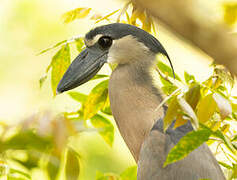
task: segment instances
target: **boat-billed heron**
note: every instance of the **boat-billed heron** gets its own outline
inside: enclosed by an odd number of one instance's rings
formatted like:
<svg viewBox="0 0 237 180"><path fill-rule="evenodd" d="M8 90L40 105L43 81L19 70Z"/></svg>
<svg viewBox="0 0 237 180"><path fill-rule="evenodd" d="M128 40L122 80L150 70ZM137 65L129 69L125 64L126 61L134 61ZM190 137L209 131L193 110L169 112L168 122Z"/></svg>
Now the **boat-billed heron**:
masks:
<svg viewBox="0 0 237 180"><path fill-rule="evenodd" d="M164 106L157 111L156 109L163 99L159 88L156 84L152 72L155 66L156 55L159 53L163 54L169 58L167 53L159 41L153 36L140 28L126 24L116 23L95 28L87 33L84 40L87 48L81 52L72 63L64 75L57 88L58 93L66 91L85 83L89 80L100 70L104 63L117 63L117 67L112 73L109 83L109 95L112 113L118 126L120 133L138 164L138 180L193 180L204 179L220 180L225 179L220 167L206 144L204 144L195 150L182 160L163 168L163 164L169 151L179 140L183 136L188 132L192 130L192 125L188 123L174 130L171 126L164 134L163 129L163 118L166 112L166 107Z"/></svg>

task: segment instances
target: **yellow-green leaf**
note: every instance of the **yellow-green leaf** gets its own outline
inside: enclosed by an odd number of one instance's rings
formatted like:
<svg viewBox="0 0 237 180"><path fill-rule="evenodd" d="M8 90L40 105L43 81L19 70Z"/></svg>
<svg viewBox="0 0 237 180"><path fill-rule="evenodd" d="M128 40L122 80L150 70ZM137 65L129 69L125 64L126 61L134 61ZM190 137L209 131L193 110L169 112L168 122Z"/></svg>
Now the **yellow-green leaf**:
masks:
<svg viewBox="0 0 237 180"><path fill-rule="evenodd" d="M211 94L206 96L200 100L198 105L197 106L197 116L200 122L204 123L208 121L213 115L215 112L217 108L217 105Z"/></svg>
<svg viewBox="0 0 237 180"><path fill-rule="evenodd" d="M104 117L100 115L96 114L98 115L96 115L91 118L91 122L92 124L95 128L99 128L99 133L105 141L105 142L111 146L112 146L114 139L114 128L110 121Z"/></svg>
<svg viewBox="0 0 237 180"><path fill-rule="evenodd" d="M121 173L119 180L137 180L137 166L135 166L127 168L124 172Z"/></svg>
<svg viewBox="0 0 237 180"><path fill-rule="evenodd" d="M191 121L195 128L198 128L199 124L198 119L194 111L191 106L187 103L185 99L181 97L180 97L176 100L178 100L179 105L185 114L189 116L191 119Z"/></svg>
<svg viewBox="0 0 237 180"><path fill-rule="evenodd" d="M236 20L237 22L237 3L233 3L235 2L231 3L226 3L223 5L224 11L224 20L228 25L232 25L235 24Z"/></svg>
<svg viewBox="0 0 237 180"><path fill-rule="evenodd" d="M166 75L167 73L168 76L173 78L173 72L171 68L167 65L161 61L158 61L157 66L162 73ZM180 77L176 74L175 75L175 79L181 81Z"/></svg>
<svg viewBox="0 0 237 180"><path fill-rule="evenodd" d="M78 157L78 155L73 149L69 148L67 152L66 163L65 168L65 172L66 180L77 180L79 176L80 170L80 165Z"/></svg>
<svg viewBox="0 0 237 180"><path fill-rule="evenodd" d="M64 14L63 14L62 18L64 19L64 23L68 23L74 21L74 20L87 17L91 10L91 8L77 8L75 9L70 11Z"/></svg>
<svg viewBox="0 0 237 180"><path fill-rule="evenodd" d="M71 98L81 103L84 103L87 99L87 95L83 94L79 92L75 92L73 91L72 93L72 91L68 93Z"/></svg>
<svg viewBox="0 0 237 180"><path fill-rule="evenodd" d="M229 101L230 100L228 100L219 94L218 93L214 93L213 95L213 99L214 99L220 112L221 118L224 119L229 115L232 113L232 109L231 104Z"/></svg>
<svg viewBox="0 0 237 180"><path fill-rule="evenodd" d="M201 88L199 84L196 84L192 85L189 89L189 91L185 94L185 98L186 100L194 110L195 110L198 103L200 99L201 94L200 90Z"/></svg>
<svg viewBox="0 0 237 180"><path fill-rule="evenodd" d="M88 97L85 103L84 104L84 118L85 120L89 119L94 116L97 112L103 108L107 98L108 94L108 80L106 80L99 83L99 84L94 87L88 96Z"/></svg>
<svg viewBox="0 0 237 180"><path fill-rule="evenodd" d="M178 114L178 110L180 107L177 100L177 96L175 96L170 103L168 109L164 118L164 131L166 131L171 124L175 119L175 118L177 115Z"/></svg>
<svg viewBox="0 0 237 180"><path fill-rule="evenodd" d="M56 90L57 86L65 72L69 66L70 64L70 49L68 44L67 44L63 46L62 46L60 50L56 53L52 59L51 65L52 69L51 76L51 84L54 96L55 94L56 96Z"/></svg>
<svg viewBox="0 0 237 180"><path fill-rule="evenodd" d="M191 84L191 83L195 82L195 77L194 76L189 74L185 71L184 74L185 81L187 84Z"/></svg>
<svg viewBox="0 0 237 180"><path fill-rule="evenodd" d="M82 39L83 38L80 38L75 40L77 50L79 51L77 52L81 52L82 51L84 47L84 43Z"/></svg>
<svg viewBox="0 0 237 180"><path fill-rule="evenodd" d="M201 129L203 130L193 131L188 133L183 137L180 140L170 151L164 164L164 166L168 166L167 165L175 162L184 158L190 153L201 145L208 140L209 136L213 133L210 130L206 129Z"/></svg>

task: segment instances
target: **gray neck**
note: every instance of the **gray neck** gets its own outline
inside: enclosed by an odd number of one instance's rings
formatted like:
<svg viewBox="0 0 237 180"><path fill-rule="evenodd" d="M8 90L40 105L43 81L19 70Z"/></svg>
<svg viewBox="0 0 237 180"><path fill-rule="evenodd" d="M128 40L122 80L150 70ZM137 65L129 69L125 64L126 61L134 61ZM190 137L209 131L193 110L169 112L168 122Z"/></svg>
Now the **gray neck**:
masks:
<svg viewBox="0 0 237 180"><path fill-rule="evenodd" d="M153 80L150 74L149 70L152 63L143 61L144 62L134 62L130 64L119 65L113 73L112 73L109 84L109 95L111 104L111 108L112 112L121 134L129 149L136 161L138 160L140 149L143 142L146 137L150 131L154 123L159 117L163 116L163 111L162 107L159 111L155 111L155 110L162 100L159 90L153 85Z"/></svg>

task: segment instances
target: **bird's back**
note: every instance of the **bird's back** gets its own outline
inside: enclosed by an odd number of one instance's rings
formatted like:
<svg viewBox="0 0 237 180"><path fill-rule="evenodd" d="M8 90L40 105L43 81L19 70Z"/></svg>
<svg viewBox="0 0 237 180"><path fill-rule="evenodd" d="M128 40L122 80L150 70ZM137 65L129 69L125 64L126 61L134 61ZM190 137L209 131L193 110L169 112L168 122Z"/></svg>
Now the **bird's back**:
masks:
<svg viewBox="0 0 237 180"><path fill-rule="evenodd" d="M144 142L141 149L139 158L138 167L138 180L197 180L201 179L220 180L224 180L225 178L221 169L218 163L210 150L206 144L201 145L201 146L192 152L185 158L175 163L169 165L164 168L163 169L163 165L170 150L185 134L192 130L192 127L190 123L184 125L175 129L172 128L173 124L166 132L167 133L163 133L163 120L161 119L156 122L151 131L149 135Z"/></svg>

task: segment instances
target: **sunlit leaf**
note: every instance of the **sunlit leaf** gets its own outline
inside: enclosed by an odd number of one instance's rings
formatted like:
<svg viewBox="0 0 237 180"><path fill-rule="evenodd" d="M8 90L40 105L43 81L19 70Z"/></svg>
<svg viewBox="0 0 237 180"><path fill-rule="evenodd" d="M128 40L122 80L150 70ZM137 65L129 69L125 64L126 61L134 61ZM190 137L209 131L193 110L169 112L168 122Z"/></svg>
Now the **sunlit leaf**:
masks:
<svg viewBox="0 0 237 180"><path fill-rule="evenodd" d="M170 151L164 164L164 166L168 166L167 165L175 162L184 158L191 152L207 141L212 132L207 129L201 129L203 130L193 131L188 133L183 137L180 140Z"/></svg>
<svg viewBox="0 0 237 180"><path fill-rule="evenodd" d="M59 172L60 166L60 159L58 157L51 155L50 154L47 166L47 169L48 175L50 178L52 180L56 179L57 176Z"/></svg>
<svg viewBox="0 0 237 180"><path fill-rule="evenodd" d="M51 147L51 145L52 139L48 137L43 137L39 136L32 131L30 130L26 131L21 131L16 134L10 138L4 141L0 141L0 150L1 152L6 150L9 149L21 150L24 149L34 149L43 151L47 147Z"/></svg>
<svg viewBox="0 0 237 180"><path fill-rule="evenodd" d="M80 170L80 165L79 160L77 156L78 156L77 154L73 149L69 148L67 152L66 163L65 168L65 172L66 180L77 180L79 176Z"/></svg>
<svg viewBox="0 0 237 180"><path fill-rule="evenodd" d="M26 160L22 160L14 159L14 161L16 161L24 166L28 169L30 170L30 169L38 167L39 159L40 161L41 156L43 156L43 152L38 151L34 150L27 150L27 158Z"/></svg>
<svg viewBox="0 0 237 180"><path fill-rule="evenodd" d="M108 94L108 80L106 80L99 83L99 84L94 87L88 96L88 97L85 103L84 104L84 120L89 119L93 116L100 110L103 108L107 98Z"/></svg>
<svg viewBox="0 0 237 180"><path fill-rule="evenodd" d="M194 76L189 74L185 71L184 74L185 81L187 84L191 84L191 83L195 82L195 77Z"/></svg>
<svg viewBox="0 0 237 180"><path fill-rule="evenodd" d="M61 45L62 45L62 44L67 42L67 40L62 40L64 41L61 41L54 45L53 46L41 51L41 52L36 55L38 55L42 54L57 47Z"/></svg>
<svg viewBox="0 0 237 180"><path fill-rule="evenodd" d="M79 92L72 91L68 93L71 98L81 103L84 103L87 99L87 95L83 94Z"/></svg>
<svg viewBox="0 0 237 180"><path fill-rule="evenodd" d="M227 3L223 4L224 12L224 20L228 25L232 25L235 24L236 20L237 22L237 3L233 3L235 2L231 3Z"/></svg>
<svg viewBox="0 0 237 180"><path fill-rule="evenodd" d="M91 8L77 8L75 9L70 11L64 14L63 14L62 18L64 19L64 23L68 23L74 21L74 20L83 18L87 17L91 10Z"/></svg>
<svg viewBox="0 0 237 180"><path fill-rule="evenodd" d="M176 117L178 113L178 109L180 108L179 104L177 100L177 97L174 97L171 101L169 105L168 109L164 118L164 131L168 130L167 129L175 119L175 117Z"/></svg>
<svg viewBox="0 0 237 180"><path fill-rule="evenodd" d="M82 51L84 47L84 43L82 38L77 39L75 40L77 51L80 52Z"/></svg>
<svg viewBox="0 0 237 180"><path fill-rule="evenodd" d="M149 17L147 13L146 12L146 16L145 20L142 21L143 25L142 24L142 29L148 32L151 32L152 23L152 19L150 15Z"/></svg>
<svg viewBox="0 0 237 180"><path fill-rule="evenodd" d="M214 99L220 112L220 114L222 118L223 119L224 119L229 115L232 113L232 108L230 102L225 98L219 94L218 93L214 93L213 95L213 99Z"/></svg>
<svg viewBox="0 0 237 180"><path fill-rule="evenodd" d="M233 167L223 162L219 161L218 162L219 164L224 167L228 169L232 169Z"/></svg>
<svg viewBox="0 0 237 180"><path fill-rule="evenodd" d="M137 166L135 166L127 168L124 172L121 173L119 180L137 180Z"/></svg>
<svg viewBox="0 0 237 180"><path fill-rule="evenodd" d="M130 19L130 23L133 25L136 25L136 21L140 16L141 21L144 21L145 19L146 18L141 16L143 15L144 17L143 13L144 15L144 11L137 7L134 7L133 10L132 15Z"/></svg>
<svg viewBox="0 0 237 180"><path fill-rule="evenodd" d="M25 180L26 179L31 179L31 176L28 174L20 170L15 169L11 168L10 168L8 177L9 175L9 178L7 179L11 180L13 176L14 177L15 177L19 179L21 178Z"/></svg>
<svg viewBox="0 0 237 180"><path fill-rule="evenodd" d="M110 102L109 97L108 95L106 101L102 110L102 112L108 115L112 115L112 112L110 106Z"/></svg>
<svg viewBox="0 0 237 180"><path fill-rule="evenodd" d="M108 144L111 146L112 146L114 139L114 128L110 121L104 117L103 116L96 114L98 115L96 115L91 118L91 122L92 124L95 128L99 128L99 133L103 138L106 142Z"/></svg>
<svg viewBox="0 0 237 180"><path fill-rule="evenodd" d="M194 111L191 106L187 103L185 99L181 97L177 98L180 108L184 111L183 112L191 118L191 121L194 125L194 127L198 128L199 125L197 116L196 115Z"/></svg>
<svg viewBox="0 0 237 180"><path fill-rule="evenodd" d="M161 88L163 92L167 95L169 95L173 93L177 88L176 86L172 85L168 85L166 86L162 86L162 88Z"/></svg>
<svg viewBox="0 0 237 180"><path fill-rule="evenodd" d="M56 90L57 86L65 72L69 66L70 64L70 49L68 44L62 46L62 48L56 53L52 59L51 65L52 69L51 76L51 83L53 94L56 95Z"/></svg>
<svg viewBox="0 0 237 180"><path fill-rule="evenodd" d="M201 91L200 93L201 88L199 84L196 84L192 85L189 89L189 91L185 94L185 98L186 100L195 111L197 105L199 101L201 96Z"/></svg>
<svg viewBox="0 0 237 180"><path fill-rule="evenodd" d="M90 79L93 80L109 77L110 76L102 74L98 74L96 75L92 78Z"/></svg>
<svg viewBox="0 0 237 180"><path fill-rule="evenodd" d="M167 65L162 62L163 61L158 61L157 66L162 73L166 75L168 75L168 76L173 78L173 72L171 68ZM176 74L175 75L175 79L181 81L180 77Z"/></svg>
<svg viewBox="0 0 237 180"><path fill-rule="evenodd" d="M204 123L206 122L212 117L216 110L217 106L217 105L211 94L206 96L200 100L198 105L197 106L197 116L200 122Z"/></svg>

